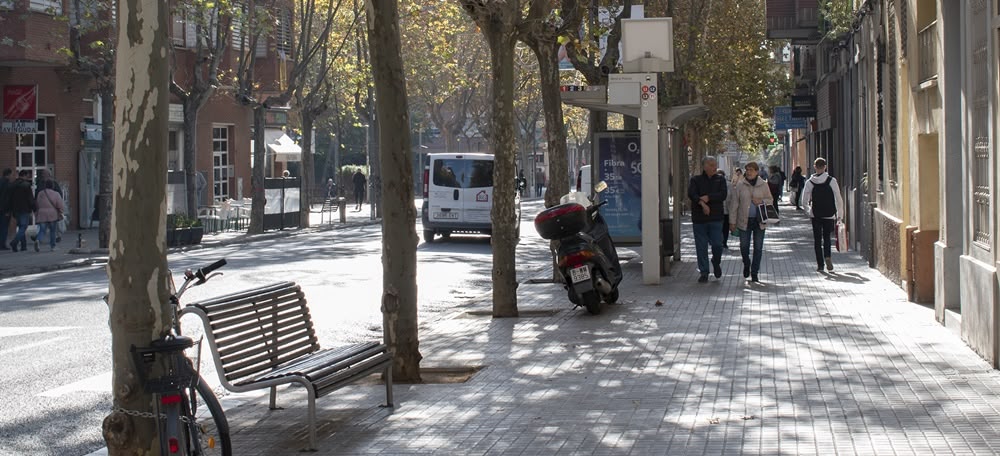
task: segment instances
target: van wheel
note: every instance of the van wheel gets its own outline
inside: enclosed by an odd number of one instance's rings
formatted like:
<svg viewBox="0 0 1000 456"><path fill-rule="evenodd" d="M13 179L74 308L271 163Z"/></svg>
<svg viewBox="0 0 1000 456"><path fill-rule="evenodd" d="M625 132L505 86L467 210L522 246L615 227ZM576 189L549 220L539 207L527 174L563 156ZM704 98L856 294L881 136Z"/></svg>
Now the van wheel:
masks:
<svg viewBox="0 0 1000 456"><path fill-rule="evenodd" d="M423 232L423 236L426 244L427 242L428 244L433 243L434 239L435 232L432 230L426 230Z"/></svg>
<svg viewBox="0 0 1000 456"><path fill-rule="evenodd" d="M443 240L448 240L449 238L450 240L451 232L446 231L442 233L442 236Z"/></svg>

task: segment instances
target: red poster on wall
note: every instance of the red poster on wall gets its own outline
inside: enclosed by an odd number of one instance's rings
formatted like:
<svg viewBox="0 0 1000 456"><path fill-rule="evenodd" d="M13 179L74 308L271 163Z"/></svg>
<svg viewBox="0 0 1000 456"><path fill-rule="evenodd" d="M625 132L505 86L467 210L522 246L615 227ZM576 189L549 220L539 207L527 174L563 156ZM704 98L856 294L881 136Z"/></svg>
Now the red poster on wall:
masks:
<svg viewBox="0 0 1000 456"><path fill-rule="evenodd" d="M3 88L3 120L9 121L18 120L28 120L33 121L37 119L37 97L38 93L36 85L5 85Z"/></svg>

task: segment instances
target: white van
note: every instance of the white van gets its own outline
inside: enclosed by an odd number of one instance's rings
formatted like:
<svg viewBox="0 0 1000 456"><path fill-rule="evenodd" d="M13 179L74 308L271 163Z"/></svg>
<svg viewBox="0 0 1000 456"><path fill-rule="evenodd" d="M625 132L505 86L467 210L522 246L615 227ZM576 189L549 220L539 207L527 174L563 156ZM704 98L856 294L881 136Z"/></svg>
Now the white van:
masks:
<svg viewBox="0 0 1000 456"><path fill-rule="evenodd" d="M444 153L428 154L428 164L424 171L424 201L422 207L422 217L424 240L428 243L433 242L435 234L440 234L447 239L452 233L479 233L492 235L492 223L491 212L493 197L494 156L489 154L471 153L462 154ZM520 199L515 202L517 213L518 227L520 222ZM513 180L510 185L515 186Z"/></svg>
<svg viewBox="0 0 1000 456"><path fill-rule="evenodd" d="M593 190L592 181L592 170L591 165L584 165L579 170L577 178L577 185L576 192L582 192L587 195L591 194Z"/></svg>

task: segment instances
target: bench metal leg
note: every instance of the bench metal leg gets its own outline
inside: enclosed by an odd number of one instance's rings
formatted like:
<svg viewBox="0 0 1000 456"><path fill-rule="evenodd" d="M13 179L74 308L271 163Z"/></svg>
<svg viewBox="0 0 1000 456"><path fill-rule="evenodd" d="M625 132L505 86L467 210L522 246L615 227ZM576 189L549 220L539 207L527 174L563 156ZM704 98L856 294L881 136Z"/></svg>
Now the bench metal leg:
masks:
<svg viewBox="0 0 1000 456"><path fill-rule="evenodd" d="M394 407L393 391L392 372L392 367L391 363L386 369L385 374L386 382L385 380L386 387L387 407Z"/></svg>
<svg viewBox="0 0 1000 456"><path fill-rule="evenodd" d="M315 394L311 391L307 391L308 399L308 410L309 432L309 446L306 451L316 451L316 423ZM313 388L307 388L310 390Z"/></svg>
<svg viewBox="0 0 1000 456"><path fill-rule="evenodd" d="M272 411L277 409L276 402L276 386L272 386L270 389L270 396L269 407Z"/></svg>

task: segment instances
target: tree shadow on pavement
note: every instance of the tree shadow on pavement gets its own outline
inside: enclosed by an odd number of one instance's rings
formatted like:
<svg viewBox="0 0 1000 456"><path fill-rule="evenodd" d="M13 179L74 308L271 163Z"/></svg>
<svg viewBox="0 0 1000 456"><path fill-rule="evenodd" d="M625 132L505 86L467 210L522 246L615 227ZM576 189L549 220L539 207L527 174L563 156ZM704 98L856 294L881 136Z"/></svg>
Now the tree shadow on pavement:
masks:
<svg viewBox="0 0 1000 456"><path fill-rule="evenodd" d="M763 284L760 293L738 287L739 278L728 277L715 289L680 283L696 275L692 262L677 264L674 277L659 287L640 287L635 267L622 297L623 305L607 307L598 317L566 309L543 319L451 319L422 333L421 350L428 364L465 360L490 366L464 385L418 385L400 392L402 404L390 418L375 419L374 409L354 410L359 416L330 432L320 448L350 453L377 448L407 455L431 452L549 454L561 451L589 453L694 454L749 451L776 454L877 452L891 444L895 451L929 454L963 451L993 453L991 413L1000 406L1000 376L932 320L920 320L895 286L879 278L888 288L865 288L876 276L858 260L843 262L850 280L833 287L812 271L811 245L775 242L768 263L789 262L774 271L781 284ZM559 308L566 298L556 286L521 287L522 300ZM320 414L340 413L340 406L327 403ZM790 219L788 234L796 228Z"/></svg>
<svg viewBox="0 0 1000 456"><path fill-rule="evenodd" d="M100 427L94 427L94 423L100 424L111 408L110 393L104 394L89 393L81 397L80 393L75 393L73 400L75 405L67 406L57 398L32 398L42 405L44 411L35 415L18 414L17 418L9 415L0 421L0 454L25 455L50 455L54 456L87 454L104 446Z"/></svg>

